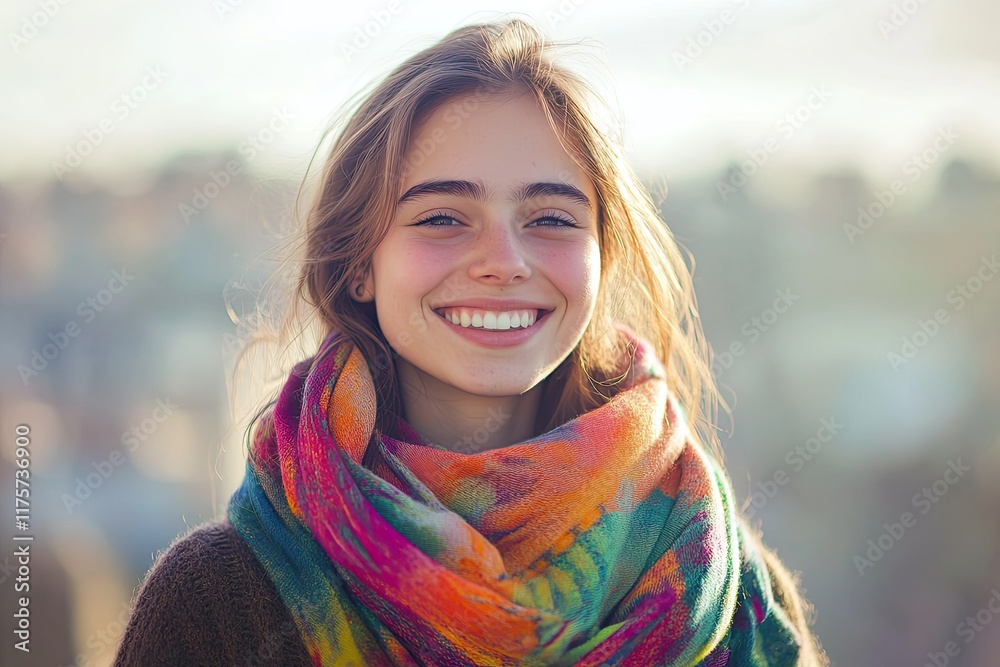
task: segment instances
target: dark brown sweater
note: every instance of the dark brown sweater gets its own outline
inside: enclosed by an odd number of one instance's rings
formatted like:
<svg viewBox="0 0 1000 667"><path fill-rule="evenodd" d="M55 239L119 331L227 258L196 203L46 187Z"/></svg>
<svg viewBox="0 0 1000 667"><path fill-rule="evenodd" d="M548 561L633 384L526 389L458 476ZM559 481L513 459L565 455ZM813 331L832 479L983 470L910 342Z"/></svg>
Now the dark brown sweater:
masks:
<svg viewBox="0 0 1000 667"><path fill-rule="evenodd" d="M312 664L298 630L270 577L227 519L199 525L177 539L159 556L141 586L114 662L115 667L205 666L218 667L308 667ZM767 563L775 598L794 624L803 643L800 666L825 667L828 661L807 625L813 608L798 596L798 582L781 564L776 555L761 543L759 534L751 532Z"/></svg>
<svg viewBox="0 0 1000 667"><path fill-rule="evenodd" d="M142 584L133 604L132 613L114 661L115 667L201 666L280 667L304 667L313 665L298 630L271 579L232 525L226 519L200 525L179 537L158 558Z"/></svg>

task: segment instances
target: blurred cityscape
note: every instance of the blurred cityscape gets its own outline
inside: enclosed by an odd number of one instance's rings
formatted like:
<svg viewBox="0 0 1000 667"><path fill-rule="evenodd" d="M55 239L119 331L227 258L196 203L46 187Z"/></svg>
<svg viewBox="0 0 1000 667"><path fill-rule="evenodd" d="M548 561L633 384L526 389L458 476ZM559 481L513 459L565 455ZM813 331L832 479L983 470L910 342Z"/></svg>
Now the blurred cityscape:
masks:
<svg viewBox="0 0 1000 667"><path fill-rule="evenodd" d="M715 369L734 418L720 417L726 462L738 496L784 562L798 573L818 616L814 628L836 665L922 665L947 654L948 665L1000 665L1000 622L989 601L1000 601L1000 306L1000 175L984 161L949 154L917 183L903 174L897 183L872 183L853 171L787 175L797 186L770 189L755 181L746 161L698 178L664 182L662 174L646 175L664 219L695 259L695 284L706 333L715 351ZM157 553L188 528L219 514L243 475L243 415L230 415L227 377L244 334L227 311L227 301L249 303L274 266L268 254L289 218L298 182L261 180L244 170L226 169L240 154L177 157L143 191L127 192L80 180L0 183L0 427L8 443L17 424L31 425L32 525L36 534L32 614L46 622L28 663L12 658L12 561L1 563L3 664L110 665L131 598ZM2 489L15 477L12 447L2 448ZM3 491L0 507L13 514L13 493Z"/></svg>

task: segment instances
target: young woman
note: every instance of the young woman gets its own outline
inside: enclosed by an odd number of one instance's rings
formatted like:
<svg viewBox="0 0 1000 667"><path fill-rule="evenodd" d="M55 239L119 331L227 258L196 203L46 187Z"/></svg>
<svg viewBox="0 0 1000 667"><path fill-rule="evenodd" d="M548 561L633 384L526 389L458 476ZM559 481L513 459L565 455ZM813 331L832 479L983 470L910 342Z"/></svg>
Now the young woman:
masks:
<svg viewBox="0 0 1000 667"><path fill-rule="evenodd" d="M295 365L275 402L253 429L245 479L230 501L226 517L186 534L156 561L138 595L115 664L456 666L461 665L826 665L795 581L739 513L710 419L718 402L688 271L676 243L616 143L598 127L591 88L550 57L551 46L527 22L509 21L463 27L403 63L365 98L333 145L306 225L298 288L322 329L315 355Z"/></svg>

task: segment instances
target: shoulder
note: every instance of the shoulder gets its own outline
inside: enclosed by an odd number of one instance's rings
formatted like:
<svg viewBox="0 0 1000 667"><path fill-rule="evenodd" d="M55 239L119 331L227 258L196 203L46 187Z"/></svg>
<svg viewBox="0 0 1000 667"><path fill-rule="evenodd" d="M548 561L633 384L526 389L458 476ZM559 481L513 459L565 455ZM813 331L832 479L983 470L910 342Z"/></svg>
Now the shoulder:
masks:
<svg viewBox="0 0 1000 667"><path fill-rule="evenodd" d="M197 665L254 665L285 664L309 664L308 656L295 624L266 572L227 520L204 523L177 537L155 560L133 600L131 615L115 659L115 666L188 664Z"/></svg>

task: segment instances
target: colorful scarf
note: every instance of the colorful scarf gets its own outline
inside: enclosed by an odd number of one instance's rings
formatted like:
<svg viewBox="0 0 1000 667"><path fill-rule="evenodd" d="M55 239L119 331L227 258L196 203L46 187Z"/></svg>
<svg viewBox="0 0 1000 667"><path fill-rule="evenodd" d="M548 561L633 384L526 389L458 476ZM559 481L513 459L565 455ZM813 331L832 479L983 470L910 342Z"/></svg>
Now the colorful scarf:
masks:
<svg viewBox="0 0 1000 667"><path fill-rule="evenodd" d="M361 351L336 331L323 342L318 357L297 364L262 428L256 431L244 481L229 501L228 518L265 568L290 611L316 666L524 666L796 665L799 648L796 631L773 595L767 568L737 519L732 490L721 467L689 437L682 409L666 383L664 369L647 342L619 324L636 350L624 382L610 402L533 439L474 454L455 452L428 442L401 419L395 437L374 430L376 402L373 383ZM368 447L377 448L378 474L361 463Z"/></svg>

